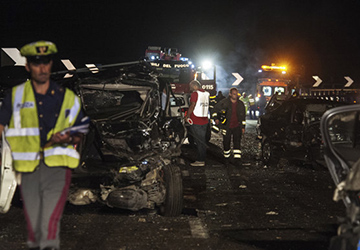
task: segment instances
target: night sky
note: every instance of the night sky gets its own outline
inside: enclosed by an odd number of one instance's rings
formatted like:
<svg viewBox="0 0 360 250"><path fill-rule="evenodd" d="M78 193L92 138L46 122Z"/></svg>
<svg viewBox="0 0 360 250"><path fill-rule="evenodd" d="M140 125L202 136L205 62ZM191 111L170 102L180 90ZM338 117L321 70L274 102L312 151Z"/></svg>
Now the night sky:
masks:
<svg viewBox="0 0 360 250"><path fill-rule="evenodd" d="M262 0L242 1L215 0L203 1L98 1L91 0L85 1L74 0L70 1L16 1L2 0L0 4L0 47L20 47L26 43L41 39L53 41L58 46L60 58L70 58L77 67L82 67L86 63L102 64L137 60L144 56L144 52L148 45L178 48L183 55L198 63L203 59L210 58L219 66L219 77L224 81L232 81L231 72L239 72L245 79L243 84L249 84L250 80L261 65L270 63L287 64L292 72L301 74L303 82L313 83L312 75L318 75L326 82L340 81L346 83L343 76L351 76L355 82L360 82L360 0L326 0L300 1L280 0L266 1Z"/></svg>

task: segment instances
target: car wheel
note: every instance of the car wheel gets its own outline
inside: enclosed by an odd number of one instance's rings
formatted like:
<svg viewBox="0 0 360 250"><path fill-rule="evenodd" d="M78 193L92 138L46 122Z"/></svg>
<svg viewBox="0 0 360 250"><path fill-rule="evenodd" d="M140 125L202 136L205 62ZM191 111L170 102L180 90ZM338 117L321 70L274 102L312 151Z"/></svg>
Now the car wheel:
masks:
<svg viewBox="0 0 360 250"><path fill-rule="evenodd" d="M265 165L274 165L278 163L278 159L275 155L275 148L271 143L269 139L265 138L264 138L262 142L262 160Z"/></svg>
<svg viewBox="0 0 360 250"><path fill-rule="evenodd" d="M164 204L160 208L160 215L171 217L180 215L182 213L183 205L183 189L181 172L179 167L175 165L166 165L163 169L164 178L166 189L166 196Z"/></svg>

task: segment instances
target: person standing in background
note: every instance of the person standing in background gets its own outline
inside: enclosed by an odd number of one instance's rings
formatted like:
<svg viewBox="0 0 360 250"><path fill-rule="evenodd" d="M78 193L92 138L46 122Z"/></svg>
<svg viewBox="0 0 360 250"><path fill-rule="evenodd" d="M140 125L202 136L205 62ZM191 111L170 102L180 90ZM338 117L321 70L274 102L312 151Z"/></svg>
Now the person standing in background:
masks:
<svg viewBox="0 0 360 250"><path fill-rule="evenodd" d="M192 166L205 166L206 150L207 148L206 133L209 122L208 116L209 110L209 98L210 94L201 88L200 81L194 80L189 83L192 93L190 99L190 104L185 120L191 124L190 130L194 138L195 143L197 148L197 156L196 161L190 164Z"/></svg>

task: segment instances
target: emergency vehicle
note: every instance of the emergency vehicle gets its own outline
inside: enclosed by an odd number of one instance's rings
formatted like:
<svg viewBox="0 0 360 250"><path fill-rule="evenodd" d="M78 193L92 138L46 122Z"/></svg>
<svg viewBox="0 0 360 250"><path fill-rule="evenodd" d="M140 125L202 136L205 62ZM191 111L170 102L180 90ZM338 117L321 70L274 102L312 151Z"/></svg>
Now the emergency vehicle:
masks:
<svg viewBox="0 0 360 250"><path fill-rule="evenodd" d="M287 66L278 66L274 64L269 65L262 65L260 70L258 72L257 84L256 91L256 95L259 99L261 95L265 95L267 102L274 93L288 94L289 90L288 87L290 80L287 73Z"/></svg>
<svg viewBox="0 0 360 250"><path fill-rule="evenodd" d="M189 59L190 58L182 57L176 48L166 48L162 49L161 47L153 46L149 46L145 53L145 57L153 68L158 72L161 73L163 78L168 78L171 84L173 93L182 94L190 93L189 85L190 81L196 79L201 83L203 89L209 92L211 97L216 95L216 69L214 65L204 65L200 67L196 67Z"/></svg>
<svg viewBox="0 0 360 250"><path fill-rule="evenodd" d="M198 80L201 84L202 88L210 93L210 109L215 104L211 101L215 100L216 94L216 69L215 65L208 64L196 68L194 64L187 57L182 57L176 48L166 48L162 49L161 47L153 46L149 46L145 53L145 58L155 70L161 74L161 78L167 79L170 83L174 96L170 98L171 113L185 116L189 106L191 94L189 84L193 80ZM211 136L211 126L209 122L206 135L206 140L209 141ZM193 139L190 133L188 133L188 139L190 143L193 143ZM186 123L187 130L190 125Z"/></svg>

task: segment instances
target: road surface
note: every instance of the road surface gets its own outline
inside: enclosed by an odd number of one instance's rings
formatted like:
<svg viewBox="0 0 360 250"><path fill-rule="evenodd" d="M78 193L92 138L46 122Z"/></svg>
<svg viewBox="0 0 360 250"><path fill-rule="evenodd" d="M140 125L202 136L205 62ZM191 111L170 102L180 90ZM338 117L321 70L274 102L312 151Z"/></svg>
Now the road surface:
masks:
<svg viewBox="0 0 360 250"><path fill-rule="evenodd" d="M260 150L255 131L256 120L248 120L246 132L242 142L243 166L225 166L222 160L221 137L215 133L212 138L207 153L206 167L192 167L188 164L195 160L194 150L188 145L183 146L183 161L182 168L184 191L184 205L183 214L177 218L162 217L151 211L145 210L134 212L105 207L100 204L82 206L66 205L62 221L61 242L61 250L139 250L152 249L156 250L179 249L224 249L261 250L259 249L313 250L328 249L330 238L336 234L337 220L346 213L343 204L332 201L334 186L326 167L314 170L311 166L291 165L283 159L278 166L264 166L260 160ZM20 201L15 199L8 214L0 214L0 250L27 249L25 224Z"/></svg>

